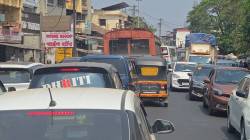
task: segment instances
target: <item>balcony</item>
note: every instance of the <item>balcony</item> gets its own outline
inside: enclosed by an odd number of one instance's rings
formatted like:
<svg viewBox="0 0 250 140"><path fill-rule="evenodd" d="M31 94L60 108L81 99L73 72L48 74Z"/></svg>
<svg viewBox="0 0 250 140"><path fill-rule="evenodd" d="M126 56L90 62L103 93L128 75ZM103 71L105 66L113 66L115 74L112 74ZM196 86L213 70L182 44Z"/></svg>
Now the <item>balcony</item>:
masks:
<svg viewBox="0 0 250 140"><path fill-rule="evenodd" d="M22 2L22 0L0 0L0 5L2 5L16 8L21 8Z"/></svg>

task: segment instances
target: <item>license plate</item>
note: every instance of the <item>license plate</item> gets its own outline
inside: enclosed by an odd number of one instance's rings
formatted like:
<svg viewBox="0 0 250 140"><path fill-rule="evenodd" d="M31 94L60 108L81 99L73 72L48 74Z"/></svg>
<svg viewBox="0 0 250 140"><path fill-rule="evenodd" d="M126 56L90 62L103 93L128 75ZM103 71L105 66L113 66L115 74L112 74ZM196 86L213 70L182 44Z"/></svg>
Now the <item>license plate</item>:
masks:
<svg viewBox="0 0 250 140"><path fill-rule="evenodd" d="M187 86L190 84L188 83L182 83L182 85Z"/></svg>

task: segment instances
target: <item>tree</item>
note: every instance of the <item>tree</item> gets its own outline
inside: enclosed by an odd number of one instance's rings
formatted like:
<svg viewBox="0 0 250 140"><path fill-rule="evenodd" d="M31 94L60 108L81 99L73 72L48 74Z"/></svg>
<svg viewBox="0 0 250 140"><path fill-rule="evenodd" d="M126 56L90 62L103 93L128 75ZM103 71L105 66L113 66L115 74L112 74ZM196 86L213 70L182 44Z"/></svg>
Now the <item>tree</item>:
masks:
<svg viewBox="0 0 250 140"><path fill-rule="evenodd" d="M201 32L213 34L217 36L218 42L219 47L222 54L227 54L232 52L237 54L247 51L249 51L249 47L246 47L250 45L249 31L250 27L249 20L250 15L249 14L250 7L249 4L249 0L203 0L200 4L194 7L192 11L190 11L187 18L187 22L189 23L189 28L194 32Z"/></svg>
<svg viewBox="0 0 250 140"><path fill-rule="evenodd" d="M139 18L139 28L144 28L154 33L157 31L156 27L155 29L154 26L147 23L145 19L146 18L140 17ZM138 28L138 17L130 17L129 22L130 20L128 27L131 28Z"/></svg>

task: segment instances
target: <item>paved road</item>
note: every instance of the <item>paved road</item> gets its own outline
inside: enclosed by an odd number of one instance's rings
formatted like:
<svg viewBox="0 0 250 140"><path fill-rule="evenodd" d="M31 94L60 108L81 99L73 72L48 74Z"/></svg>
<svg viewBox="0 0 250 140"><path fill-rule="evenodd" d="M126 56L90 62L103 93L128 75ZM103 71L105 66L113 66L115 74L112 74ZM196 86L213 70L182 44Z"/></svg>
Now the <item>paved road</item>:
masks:
<svg viewBox="0 0 250 140"><path fill-rule="evenodd" d="M146 108L148 114L149 120L152 123L154 119L160 118L172 121L174 124L176 129L174 133L163 135L157 135L158 140L183 140L181 139L190 140L239 140L238 136L228 133L226 129L226 117L223 113L216 116L208 116L206 109L203 109L201 102L195 101L189 101L188 98L187 93L183 92L170 92L169 104L169 108L159 107L154 107L150 106Z"/></svg>

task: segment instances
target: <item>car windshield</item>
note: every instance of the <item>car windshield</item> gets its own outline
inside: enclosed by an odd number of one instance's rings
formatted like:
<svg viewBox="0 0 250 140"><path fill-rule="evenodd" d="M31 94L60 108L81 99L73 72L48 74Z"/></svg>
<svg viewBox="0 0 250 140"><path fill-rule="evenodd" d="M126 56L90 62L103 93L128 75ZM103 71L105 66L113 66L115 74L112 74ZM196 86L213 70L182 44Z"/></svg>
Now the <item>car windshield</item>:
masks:
<svg viewBox="0 0 250 140"><path fill-rule="evenodd" d="M202 68L197 68L194 73L193 76L202 77L208 77L209 73L211 72L212 68L200 67Z"/></svg>
<svg viewBox="0 0 250 140"><path fill-rule="evenodd" d="M107 63L112 65L118 70L119 74L126 74L124 62L122 61L120 60L122 59L89 59L86 61L92 62Z"/></svg>
<svg viewBox="0 0 250 140"><path fill-rule="evenodd" d="M205 56L190 56L189 61L192 62L204 64L209 64L210 62L210 58Z"/></svg>
<svg viewBox="0 0 250 140"><path fill-rule="evenodd" d="M30 85L30 88L58 88L77 87L95 87L106 88L110 88L111 83L108 77L108 74L104 72L96 70L94 71L89 70L89 71L82 70L80 71L76 71L72 69L74 71L62 71L55 69L57 70L48 70L49 72L44 71L39 73L35 73ZM62 69L60 70L65 70L63 69Z"/></svg>
<svg viewBox="0 0 250 140"><path fill-rule="evenodd" d="M177 63L175 67L175 71L178 72L190 72L195 70L195 64L183 64Z"/></svg>
<svg viewBox="0 0 250 140"><path fill-rule="evenodd" d="M217 70L216 75L215 81L216 83L225 84L237 84L242 78L248 74L250 74L246 71L240 70L228 70L220 69L222 70Z"/></svg>
<svg viewBox="0 0 250 140"><path fill-rule="evenodd" d="M30 76L31 76L29 71L26 69L19 69L5 68L1 68L0 71L0 77L1 81L5 84L12 83L29 83L30 81Z"/></svg>
<svg viewBox="0 0 250 140"><path fill-rule="evenodd" d="M108 140L123 140L128 139L128 121L125 112L120 111L108 110L69 110L62 109L58 110L22 110L4 111L0 111L0 134L1 140L99 140L103 139Z"/></svg>

